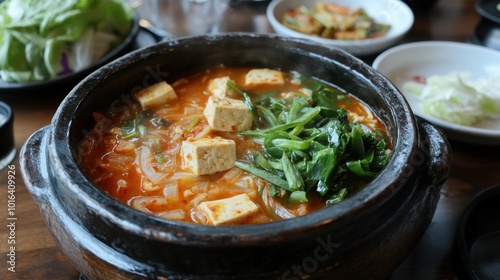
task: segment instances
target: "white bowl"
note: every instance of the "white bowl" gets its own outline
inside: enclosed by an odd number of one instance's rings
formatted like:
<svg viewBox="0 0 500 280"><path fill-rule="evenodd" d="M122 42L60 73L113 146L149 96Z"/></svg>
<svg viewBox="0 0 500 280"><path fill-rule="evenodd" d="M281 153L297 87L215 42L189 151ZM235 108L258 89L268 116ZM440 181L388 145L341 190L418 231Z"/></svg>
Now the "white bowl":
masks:
<svg viewBox="0 0 500 280"><path fill-rule="evenodd" d="M469 72L472 80L483 77L500 74L500 52L486 47L466 43L442 41L428 41L403 44L384 51L374 61L372 66L392 81L405 96L415 114L426 119L443 130L449 139L457 140L463 142L484 145L500 145L500 118L488 119L478 122L469 127L452 123L429 116L421 112L421 102L418 98L404 90L404 84L417 76L426 77L434 75L445 75L454 72Z"/></svg>
<svg viewBox="0 0 500 280"><path fill-rule="evenodd" d="M272 27L277 34L288 36L314 40L320 43L340 48L354 55L370 55L384 50L400 41L413 25L414 17L412 10L406 4L399 0L372 0L368 1L364 0L272 0L267 8L267 17ZM339 40L322 38L301 33L284 26L281 22L285 13L289 10L301 5L311 8L315 3L320 1L325 2L333 2L346 7L353 8L364 8L370 17L381 23L389 24L391 27L387 34L382 37L362 40Z"/></svg>

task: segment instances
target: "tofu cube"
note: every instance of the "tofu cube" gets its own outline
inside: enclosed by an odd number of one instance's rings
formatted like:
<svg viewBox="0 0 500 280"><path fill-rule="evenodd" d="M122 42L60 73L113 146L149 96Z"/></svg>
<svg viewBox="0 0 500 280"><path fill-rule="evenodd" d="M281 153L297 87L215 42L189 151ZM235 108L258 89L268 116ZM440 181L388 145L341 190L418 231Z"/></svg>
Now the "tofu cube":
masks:
<svg viewBox="0 0 500 280"><path fill-rule="evenodd" d="M164 81L157 83L141 90L135 93L135 97L143 108L149 107L153 107L155 106L164 104L177 99L177 96L174 89L169 84Z"/></svg>
<svg viewBox="0 0 500 280"><path fill-rule="evenodd" d="M235 166L236 156L236 143L232 140L224 139L220 137L214 138L204 138L200 139L188 138L187 140L182 142L181 149L181 154L183 161L183 167L188 169L196 175L206 175L229 169Z"/></svg>
<svg viewBox="0 0 500 280"><path fill-rule="evenodd" d="M234 90L230 88L227 84L227 82L231 80L229 76L224 76L226 77L215 78L211 80L210 81L207 87L208 91L214 96L219 97L227 97L233 95L234 95Z"/></svg>
<svg viewBox="0 0 500 280"><path fill-rule="evenodd" d="M247 130L251 128L253 120L250 110L246 106L243 101L229 98L223 98L212 96L210 96L207 102L207 104L204 110L204 114L210 126L213 130L229 132L235 132Z"/></svg>
<svg viewBox="0 0 500 280"><path fill-rule="evenodd" d="M246 74L245 79L245 86L252 87L264 85L279 86L284 84L284 77L282 72L277 70L267 69L252 69Z"/></svg>
<svg viewBox="0 0 500 280"><path fill-rule="evenodd" d="M249 196L245 193L228 198L211 201L207 201L200 203L198 207L206 216L209 224L214 225L218 225L232 223L237 222L257 212L258 211L258 207L255 203L250 200Z"/></svg>

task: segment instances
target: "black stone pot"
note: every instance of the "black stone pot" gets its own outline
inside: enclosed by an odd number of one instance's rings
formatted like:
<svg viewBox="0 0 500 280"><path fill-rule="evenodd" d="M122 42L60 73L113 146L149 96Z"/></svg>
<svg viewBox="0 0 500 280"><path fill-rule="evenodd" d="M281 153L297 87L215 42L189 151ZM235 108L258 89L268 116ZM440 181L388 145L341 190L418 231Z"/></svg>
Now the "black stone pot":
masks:
<svg viewBox="0 0 500 280"><path fill-rule="evenodd" d="M20 156L22 175L57 243L79 271L89 279L153 278L158 279L310 279L385 279L405 258L428 227L436 207L440 190L450 171L451 153L449 144L440 132L427 122L415 118L401 93L383 76L361 61L346 52L307 41L279 37L272 35L227 34L223 35L193 37L165 42L133 52L97 70L76 86L61 104L50 125L34 133L23 146ZM213 227L163 220L132 209L112 198L91 183L79 168L76 156L83 134L88 133L92 123L91 113L112 105L116 110L126 109L130 94L161 79L172 81L188 73L219 64L234 66L266 67L298 72L334 83L362 99L386 124L394 145L394 152L387 167L366 188L339 204L298 218L258 225Z"/></svg>

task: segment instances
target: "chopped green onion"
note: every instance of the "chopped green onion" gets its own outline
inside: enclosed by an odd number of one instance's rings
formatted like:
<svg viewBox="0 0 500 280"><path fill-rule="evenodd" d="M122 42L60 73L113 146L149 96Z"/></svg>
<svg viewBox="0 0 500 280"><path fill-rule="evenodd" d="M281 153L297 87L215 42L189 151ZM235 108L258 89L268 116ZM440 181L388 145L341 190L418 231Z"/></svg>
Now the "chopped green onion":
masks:
<svg viewBox="0 0 500 280"><path fill-rule="evenodd" d="M239 162L235 162L236 166L241 169L250 173L267 181L284 189L289 190L287 181L276 175L267 171L258 168L250 165Z"/></svg>
<svg viewBox="0 0 500 280"><path fill-rule="evenodd" d="M271 197L272 197L276 196L279 192L275 186L276 185L271 185L268 189L268 191Z"/></svg>
<svg viewBox="0 0 500 280"><path fill-rule="evenodd" d="M294 203L308 202L308 200L306 196L306 192L304 191L293 191L295 192L291 192L289 198L288 197L288 202L291 203L296 204Z"/></svg>
<svg viewBox="0 0 500 280"><path fill-rule="evenodd" d="M281 123L271 111L267 108L262 106L258 106L258 108L267 122L268 122L269 126L273 127L281 124Z"/></svg>
<svg viewBox="0 0 500 280"><path fill-rule="evenodd" d="M302 140L302 141L283 139L272 139L272 144L276 147L284 149L297 150L305 150L309 148L311 142Z"/></svg>
<svg viewBox="0 0 500 280"><path fill-rule="evenodd" d="M255 124L258 124L258 114L256 106L254 106L249 95L238 87L230 80L228 80L227 83L227 85L237 92L241 94L243 96L246 107L250 110Z"/></svg>
<svg viewBox="0 0 500 280"><path fill-rule="evenodd" d="M267 170L269 170L273 169L273 167L269 162L264 156L261 152L256 152L258 153L255 153L253 158L255 163L259 166Z"/></svg>
<svg viewBox="0 0 500 280"><path fill-rule="evenodd" d="M153 146L155 157L158 163L160 164L164 164L164 158L163 153L161 148L160 139L158 138L153 138Z"/></svg>
<svg viewBox="0 0 500 280"><path fill-rule="evenodd" d="M265 120L264 124L257 125L260 129L243 131L237 134L254 138L254 141L263 145L264 150L256 153L249 157L252 164L236 163L237 167L269 182L273 187L268 189L270 194L274 196L279 193L291 203L307 201L306 195L310 191L314 191L325 198L327 205L338 203L345 198L353 179L370 180L387 164L391 151L386 148L385 137L381 132L373 131L365 125L349 123L347 116L348 112L344 109L340 108L338 104L345 104L347 99L341 92L318 81L301 79L302 86L311 90L312 94L310 99L298 98L292 99L266 100L266 106L258 106L259 120Z"/></svg>
<svg viewBox="0 0 500 280"><path fill-rule="evenodd" d="M192 132L190 131L198 124L199 120L199 118L197 117L195 117L186 128L185 130L188 132Z"/></svg>
<svg viewBox="0 0 500 280"><path fill-rule="evenodd" d="M137 135L137 120L135 119L133 120L123 121L121 125L121 131L123 140L124 139L128 139L133 137Z"/></svg>
<svg viewBox="0 0 500 280"><path fill-rule="evenodd" d="M292 164L286 155L286 153L283 153L282 160L283 169L288 185L288 189L293 191L302 190L304 189L304 183L302 178L300 174L297 170Z"/></svg>
<svg viewBox="0 0 500 280"><path fill-rule="evenodd" d="M316 117L320 112L322 108L316 107L309 110L303 115L294 122L284 124L270 128L262 130L251 130L238 133L245 136L262 138L266 136L267 134L275 132L282 131L293 128L299 125L303 125L307 123Z"/></svg>

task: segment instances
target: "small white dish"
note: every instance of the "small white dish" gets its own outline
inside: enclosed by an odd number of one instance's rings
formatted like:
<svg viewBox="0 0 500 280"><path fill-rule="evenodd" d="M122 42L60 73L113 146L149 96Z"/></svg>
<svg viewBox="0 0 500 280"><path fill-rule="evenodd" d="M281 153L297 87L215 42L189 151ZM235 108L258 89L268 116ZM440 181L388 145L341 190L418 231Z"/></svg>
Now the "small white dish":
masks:
<svg viewBox="0 0 500 280"><path fill-rule="evenodd" d="M277 34L287 36L313 40L317 42L342 49L354 55L370 55L384 50L400 41L413 25L414 17L412 10L403 2L399 0L373 0L369 1L363 0L274 0L268 5L266 15L271 26ZM281 22L285 13L289 10L297 7L301 5L311 8L315 2L332 2L350 8L363 8L369 16L373 18L378 22L391 25L388 33L381 37L361 40L339 40L323 38L309 35L295 31L283 25Z"/></svg>
<svg viewBox="0 0 500 280"><path fill-rule="evenodd" d="M471 126L458 125L429 116L421 112L421 101L413 95L405 91L403 85L417 77L428 77L434 75L444 75L454 72L470 72L472 80L500 73L500 52L486 47L466 43L442 41L427 41L403 44L382 52L374 61L372 66L392 81L405 96L415 114L429 121L441 129L451 139L468 143L484 145L500 145L500 118L488 119L475 123Z"/></svg>

